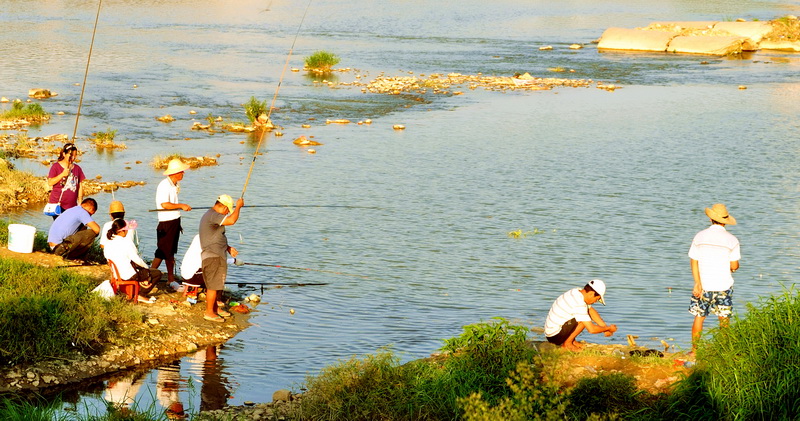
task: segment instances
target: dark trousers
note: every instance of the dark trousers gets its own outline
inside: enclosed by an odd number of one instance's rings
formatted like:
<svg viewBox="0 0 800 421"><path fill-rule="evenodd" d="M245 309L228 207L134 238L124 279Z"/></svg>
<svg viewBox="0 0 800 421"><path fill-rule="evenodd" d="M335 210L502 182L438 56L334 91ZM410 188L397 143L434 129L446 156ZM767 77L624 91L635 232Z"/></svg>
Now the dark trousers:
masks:
<svg viewBox="0 0 800 421"><path fill-rule="evenodd" d="M156 283L160 281L163 273L158 269L144 268L138 266L134 264L132 264L136 272L135 278L139 283L140 291L140 295L145 295L151 291L156 284Z"/></svg>
<svg viewBox="0 0 800 421"><path fill-rule="evenodd" d="M85 258L97 235L94 231L89 228L86 228L75 233L65 238L62 242L53 248L53 254L61 256L65 259L72 260L80 260Z"/></svg>

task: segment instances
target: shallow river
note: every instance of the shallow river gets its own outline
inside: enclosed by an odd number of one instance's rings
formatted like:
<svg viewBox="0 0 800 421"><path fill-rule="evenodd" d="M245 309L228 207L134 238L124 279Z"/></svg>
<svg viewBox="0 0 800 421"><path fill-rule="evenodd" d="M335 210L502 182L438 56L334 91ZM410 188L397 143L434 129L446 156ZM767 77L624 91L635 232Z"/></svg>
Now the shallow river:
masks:
<svg viewBox="0 0 800 421"><path fill-rule="evenodd" d="M426 96L422 103L404 95L365 94L353 87L328 88L302 73L286 72L272 119L285 128L283 137L266 136L244 199L251 205L327 205L318 207L244 208L240 222L227 235L246 262L301 267L356 275L250 266L230 268L231 282L321 282L329 285L266 290L250 327L218 350L216 360L202 352L161 369L135 375L138 405L167 405L176 399L192 409L270 400L275 389L298 387L305 377L334 362L390 346L403 361L427 356L467 325L498 316L539 329L554 298L598 276L608 282L607 305L599 310L606 320L620 326L617 336L583 338L602 343L625 343L625 334L638 335L645 346L665 338L682 350L688 347L692 317L686 310L692 282L687 253L692 236L708 224L702 208L724 201L740 224L730 229L742 241L742 269L736 273L736 304L739 314L760 296L778 293L798 281L798 105L800 101L800 55L758 53L734 59L656 54L599 53L591 42L610 26L635 27L659 20L771 19L800 12L799 5L776 1L542 1L456 2L390 1L385 2L313 1L298 32L307 4L283 1L104 1L77 136L113 129L129 149L96 154L83 139L81 164L88 177L102 175L104 180L143 180L147 185L115 192L130 217L139 221L142 253L150 258L154 247L154 191L162 176L148 164L157 154L220 155L218 166L186 172L180 199L195 206L210 206L219 193L240 194L257 141L244 134L190 132L193 119L203 122L207 114L245 121L242 104L252 96L271 101L296 34L290 67L302 67L302 58L321 48L336 53L355 72L335 73L333 80L437 73L511 75L515 72L606 81L624 87L613 92L590 88L560 88L550 91L506 93L465 89L461 96ZM67 113L28 133L33 136L72 132L97 4L93 2L4 0L0 17L0 96L24 98L29 88L44 87L60 94L42 103L46 111ZM87 412L127 379L89 385L68 405ZM7 217L46 230L50 221L35 209ZM202 212L185 213L180 255L187 248ZM324 143L312 156L290 142L302 134ZM374 120L372 125L325 125L325 119ZM16 165L44 176L47 166L20 160ZM112 197L100 193L101 221ZM154 119L167 113L178 119L166 125ZM515 240L509 231L538 232ZM567 48L572 43L586 44L580 51ZM555 66L576 72L551 73Z"/></svg>

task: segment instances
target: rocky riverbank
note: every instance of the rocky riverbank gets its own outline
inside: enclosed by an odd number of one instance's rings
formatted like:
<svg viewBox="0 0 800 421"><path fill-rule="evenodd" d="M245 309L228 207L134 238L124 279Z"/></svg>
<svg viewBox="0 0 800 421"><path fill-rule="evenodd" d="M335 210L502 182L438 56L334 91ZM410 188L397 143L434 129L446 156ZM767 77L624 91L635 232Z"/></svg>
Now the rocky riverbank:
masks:
<svg viewBox="0 0 800 421"><path fill-rule="evenodd" d="M56 359L37 363L0 368L0 393L21 393L32 392L47 394L65 389L74 384L101 378L116 372L142 366L155 366L166 361L175 360L200 348L224 343L248 326L249 315L236 313L224 323L214 323L203 319L204 302L190 305L180 292L167 292L165 285L160 284L158 291L150 294L158 299L153 304L139 304L134 307L142 316L134 325L125 326L117 336L108 338L96 355L75 354L70 359ZM19 259L30 263L48 267L59 267L91 277L99 283L108 278L107 265L74 266L60 257L40 252L22 254L10 251L5 247L0 247L0 257Z"/></svg>

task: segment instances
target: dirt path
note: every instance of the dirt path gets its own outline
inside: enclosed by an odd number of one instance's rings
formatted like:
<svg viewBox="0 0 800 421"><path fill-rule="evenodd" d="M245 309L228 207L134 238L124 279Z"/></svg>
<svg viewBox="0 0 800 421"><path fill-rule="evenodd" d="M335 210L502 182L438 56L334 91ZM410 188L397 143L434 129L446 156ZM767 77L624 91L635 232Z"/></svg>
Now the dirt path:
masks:
<svg viewBox="0 0 800 421"><path fill-rule="evenodd" d="M140 366L156 366L164 362L174 360L206 346L222 344L249 326L249 315L236 313L225 323L217 323L204 320L203 315L204 305L202 301L194 305L187 303L182 293L169 293L163 288L151 294L158 299L154 304L140 304L135 306L142 314L142 321L122 335L110 339L101 354L94 356L76 356L72 359L57 359L34 364L22 364L17 366L0 368L0 393L34 391L41 393L59 390L69 385L105 376L115 372ZM72 266L60 257L40 252L26 254L10 251L5 247L0 247L0 257L12 258L47 267L62 267L66 270L86 275L96 280L98 284L109 277L107 265L83 266Z"/></svg>

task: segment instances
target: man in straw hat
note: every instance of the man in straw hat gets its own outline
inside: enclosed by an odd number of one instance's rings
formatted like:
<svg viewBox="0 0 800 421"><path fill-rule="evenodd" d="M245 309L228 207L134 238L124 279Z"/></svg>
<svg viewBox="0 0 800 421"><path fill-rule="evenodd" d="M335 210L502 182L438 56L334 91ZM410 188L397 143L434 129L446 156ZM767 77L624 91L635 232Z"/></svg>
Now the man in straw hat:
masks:
<svg viewBox="0 0 800 421"><path fill-rule="evenodd" d="M158 212L157 241L157 247L154 258L151 264L151 269L158 269L162 261L166 261L167 276L169 285L175 282L174 268L175 264L175 255L178 249L178 243L182 229L180 219L180 210L190 211L191 207L187 204L179 203L178 194L180 190L179 182L183 179L184 173L190 166L175 158L169 161L167 169L163 174L167 177L158 184L156 195L156 208L169 210Z"/></svg>
<svg viewBox="0 0 800 421"><path fill-rule="evenodd" d="M574 340L585 329L593 334L602 333L606 336L610 336L617 331L616 325L607 325L592 305L598 301L605 305L604 298L606 287L604 282L599 279L593 279L581 289L574 288L558 297L553 304L548 314L545 324L545 336L549 342L572 351L580 351L584 346Z"/></svg>
<svg viewBox="0 0 800 421"><path fill-rule="evenodd" d="M736 220L729 214L725 205L719 203L705 209L705 213L709 218L712 225L696 234L690 247L689 254L694 284L689 312L695 316L692 328L693 351L702 331L705 318L709 313L717 314L721 326L727 326L732 308L732 296L734 280L731 274L739 268L740 252L740 245L738 239L726 230L725 225L736 225Z"/></svg>
<svg viewBox="0 0 800 421"><path fill-rule="evenodd" d="M235 210L232 198L227 193L218 197L213 207L204 214L200 221L199 234L201 248L202 266L203 277L207 288L206 299L206 310L203 317L207 320L217 322L224 322L224 317L230 317L231 313L219 308L217 301L220 291L224 288L227 272L227 253L236 258L238 253L236 249L228 245L224 227L233 225L238 221L241 209L245 205L242 197L237 200Z"/></svg>

